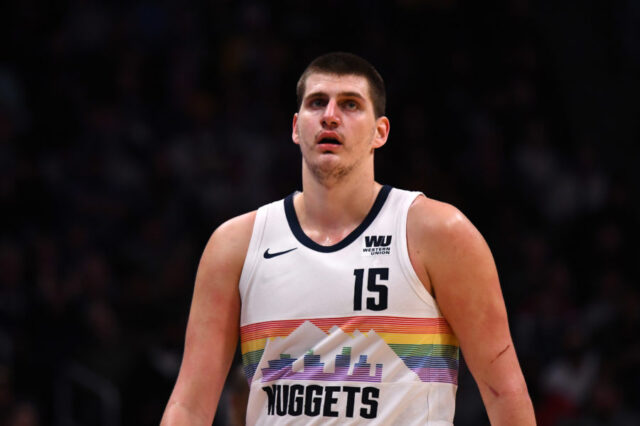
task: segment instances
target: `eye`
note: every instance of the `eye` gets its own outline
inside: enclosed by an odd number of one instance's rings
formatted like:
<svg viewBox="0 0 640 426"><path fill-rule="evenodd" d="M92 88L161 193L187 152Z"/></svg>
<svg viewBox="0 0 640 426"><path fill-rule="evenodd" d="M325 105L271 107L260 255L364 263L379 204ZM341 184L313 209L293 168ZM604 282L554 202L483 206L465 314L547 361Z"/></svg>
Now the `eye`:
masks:
<svg viewBox="0 0 640 426"><path fill-rule="evenodd" d="M359 104L356 101L352 100L348 100L343 103L345 110L356 110L359 108Z"/></svg>
<svg viewBox="0 0 640 426"><path fill-rule="evenodd" d="M322 107L326 105L326 101L324 99L320 98L313 98L315 99L311 99L308 104L310 108L317 108Z"/></svg>

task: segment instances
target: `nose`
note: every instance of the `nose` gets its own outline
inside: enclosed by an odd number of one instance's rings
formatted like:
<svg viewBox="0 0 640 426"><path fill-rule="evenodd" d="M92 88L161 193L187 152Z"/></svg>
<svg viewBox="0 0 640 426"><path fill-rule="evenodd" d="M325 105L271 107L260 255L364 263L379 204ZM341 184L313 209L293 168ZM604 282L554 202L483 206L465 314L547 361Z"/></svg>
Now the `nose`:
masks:
<svg viewBox="0 0 640 426"><path fill-rule="evenodd" d="M327 104L322 117L322 123L323 127L332 128L338 127L341 121L339 112L339 108L337 104L335 99L330 99Z"/></svg>

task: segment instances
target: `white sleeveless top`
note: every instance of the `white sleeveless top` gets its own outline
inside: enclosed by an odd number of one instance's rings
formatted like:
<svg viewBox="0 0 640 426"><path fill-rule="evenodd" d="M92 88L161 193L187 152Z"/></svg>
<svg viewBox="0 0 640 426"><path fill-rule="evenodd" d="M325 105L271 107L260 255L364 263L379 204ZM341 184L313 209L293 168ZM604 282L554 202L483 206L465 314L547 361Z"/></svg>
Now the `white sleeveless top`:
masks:
<svg viewBox="0 0 640 426"><path fill-rule="evenodd" d="M241 321L241 346L244 370L250 386L246 424L320 424L451 425L454 415L459 356L458 342L434 300L423 286L410 263L406 237L407 216L410 205L419 194L384 186L363 223L337 245L321 246L306 236L300 226L293 205L293 195L259 208L239 285L242 302Z"/></svg>

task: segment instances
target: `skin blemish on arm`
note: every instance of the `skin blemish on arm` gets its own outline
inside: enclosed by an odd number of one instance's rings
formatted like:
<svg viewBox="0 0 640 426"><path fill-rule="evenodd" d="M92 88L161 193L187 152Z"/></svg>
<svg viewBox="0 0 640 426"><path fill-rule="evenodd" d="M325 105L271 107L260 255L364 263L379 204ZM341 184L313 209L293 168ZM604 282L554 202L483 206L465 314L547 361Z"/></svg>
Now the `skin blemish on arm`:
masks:
<svg viewBox="0 0 640 426"><path fill-rule="evenodd" d="M506 351L512 346L509 344L501 351L500 351L490 363L491 364L492 364L501 356L506 353ZM484 383L489 389L495 397L499 397L500 393L494 388L485 381L484 382Z"/></svg>
<svg viewBox="0 0 640 426"><path fill-rule="evenodd" d="M490 363L491 364L493 363L509 349L511 345L507 345Z"/></svg>
<svg viewBox="0 0 640 426"><path fill-rule="evenodd" d="M485 384L493 394L495 397L499 397L500 395L500 393L491 386L485 381Z"/></svg>

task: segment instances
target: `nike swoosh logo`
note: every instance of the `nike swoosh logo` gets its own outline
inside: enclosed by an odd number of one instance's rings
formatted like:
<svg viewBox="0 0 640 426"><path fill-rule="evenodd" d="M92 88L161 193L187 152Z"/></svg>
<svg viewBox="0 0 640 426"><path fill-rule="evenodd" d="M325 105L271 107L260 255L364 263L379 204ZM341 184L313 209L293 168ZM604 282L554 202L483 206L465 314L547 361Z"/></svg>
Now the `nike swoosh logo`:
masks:
<svg viewBox="0 0 640 426"><path fill-rule="evenodd" d="M264 253L264 257L265 259L269 259L277 256L285 254L297 249L297 247L291 249L279 252L271 253L269 253L269 247Z"/></svg>

